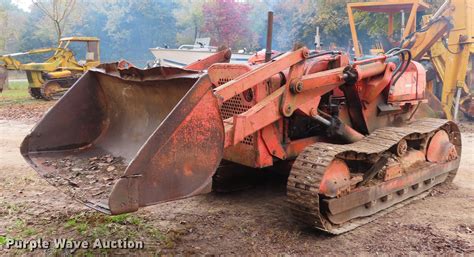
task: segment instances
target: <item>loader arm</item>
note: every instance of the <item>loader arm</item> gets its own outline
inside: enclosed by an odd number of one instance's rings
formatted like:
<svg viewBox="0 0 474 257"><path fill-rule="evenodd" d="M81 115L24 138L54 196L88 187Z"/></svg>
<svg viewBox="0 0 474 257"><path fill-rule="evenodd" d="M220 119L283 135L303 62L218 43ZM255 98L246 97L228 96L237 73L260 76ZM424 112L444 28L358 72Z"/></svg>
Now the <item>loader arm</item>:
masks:
<svg viewBox="0 0 474 257"><path fill-rule="evenodd" d="M462 91L458 104L462 106L464 101L468 101L472 98L470 90L471 90L466 83L466 79L468 72L468 66L471 52L469 47L459 47L455 44L448 46L451 49L456 49L456 52L450 52L444 47L442 42L439 42L431 48L431 61L436 72L441 81L443 86L440 93L442 108L448 119L452 120L457 116L454 111L456 103L456 95L458 90ZM474 113L465 113L474 118Z"/></svg>
<svg viewBox="0 0 474 257"><path fill-rule="evenodd" d="M434 44L440 40L453 26L452 21L452 15L453 11L450 5L446 6L444 11L442 11L440 15L435 17L433 16L429 22L425 26L419 30L414 32L406 37L400 44L401 48L410 49L412 56L413 60L419 61L431 48Z"/></svg>
<svg viewBox="0 0 474 257"><path fill-rule="evenodd" d="M11 54L0 56L0 62L3 62L3 64L7 69L12 70L22 70L22 67L26 64L23 64L15 57L29 55L42 54L50 52L55 52L62 49L56 48L42 48L44 49L39 49L31 50L27 52L23 52Z"/></svg>
<svg viewBox="0 0 474 257"><path fill-rule="evenodd" d="M205 58L200 60L198 60L183 67L183 69L196 70L202 71L207 69L212 65L216 63L228 63L230 60L232 54L230 49L229 48L225 48L220 51Z"/></svg>
<svg viewBox="0 0 474 257"><path fill-rule="evenodd" d="M460 0L450 0L445 2L435 14L434 14L423 28L409 36L402 43L402 47L410 49L414 60L420 60L425 54L429 53L434 69L441 81L443 86L439 93L441 107L447 118L451 120L456 119L458 107L469 116L474 117L474 113L469 114L470 107L472 100L470 89L466 82L466 78L468 74L468 65L474 43L474 24L470 16L474 14L474 5L472 1ZM460 97L456 97L459 90Z"/></svg>
<svg viewBox="0 0 474 257"><path fill-rule="evenodd" d="M293 110L298 110L310 116L312 112L317 112L316 107L318 105L316 101L308 108L304 108L306 103L324 94L345 83L344 78L344 67L334 69L324 72L303 76L300 81L303 86L302 90L298 92L290 89L288 84L280 88L276 91L244 113L240 114L228 119L224 120L225 128L225 142L224 147L235 145L243 140L247 136L252 134L282 118L289 113L283 111L281 106L289 106L284 104L284 98L287 93L294 101ZM236 81L235 86L239 89L241 81ZM245 77L240 79L245 80Z"/></svg>
<svg viewBox="0 0 474 257"><path fill-rule="evenodd" d="M3 62L6 69L11 70L36 71L44 71L48 72L55 71L61 68L66 68L72 70L82 71L83 69L80 65L75 62L74 57L72 53L66 49L60 48L46 48L42 49L37 49L26 52L11 54L0 56L0 62ZM16 57L20 56L40 54L48 53L50 52L55 52L55 54L42 63L23 63L19 61Z"/></svg>
<svg viewBox="0 0 474 257"><path fill-rule="evenodd" d="M311 117L317 115L320 97L327 93L344 84L355 76L355 82L385 73L387 64L385 62L387 55L356 62L351 65L339 67L324 71L305 75L302 68L302 63L308 56L309 50L304 47L285 54L277 58L272 62L267 63L224 84L214 89L214 93L219 100L223 102L267 80L277 73L289 69L285 85L281 87L246 111L224 120L225 128L225 137L224 148L235 145L250 135L285 117L290 117L296 111ZM349 71L353 72L357 75L350 75Z"/></svg>

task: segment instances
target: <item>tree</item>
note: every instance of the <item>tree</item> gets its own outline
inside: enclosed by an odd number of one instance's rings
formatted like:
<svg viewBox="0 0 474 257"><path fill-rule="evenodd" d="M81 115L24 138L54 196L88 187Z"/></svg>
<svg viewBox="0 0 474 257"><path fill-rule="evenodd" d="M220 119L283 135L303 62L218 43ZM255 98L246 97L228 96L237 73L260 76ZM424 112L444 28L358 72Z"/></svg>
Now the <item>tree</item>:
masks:
<svg viewBox="0 0 474 257"><path fill-rule="evenodd" d="M149 60L153 58L148 48L166 45L173 47L176 45L176 21L172 13L176 7L176 2L165 0L118 0L116 1L105 1L100 3L94 12L99 12L104 18L101 30L105 32L102 48L108 59L115 60L123 58L128 60L137 65L143 65Z"/></svg>
<svg viewBox="0 0 474 257"><path fill-rule="evenodd" d="M271 10L270 5L267 0L253 1L249 2L250 6L251 5L249 14L249 20L251 21L249 25L250 35L247 42L249 50L261 50L261 48L265 47L266 39L267 17L267 12Z"/></svg>
<svg viewBox="0 0 474 257"><path fill-rule="evenodd" d="M56 0L46 1L32 0L32 3L48 17L53 24L54 28L56 32L58 42L62 37L65 26L68 25L68 19L74 8L76 0Z"/></svg>
<svg viewBox="0 0 474 257"><path fill-rule="evenodd" d="M24 30L27 18L25 12L21 10L14 5L8 0L0 0L0 54L6 53L10 53L18 50L18 45L21 34Z"/></svg>
<svg viewBox="0 0 474 257"><path fill-rule="evenodd" d="M200 37L201 32L202 34L204 22L203 7L205 0L177 0L178 6L174 12L174 14L177 24L178 31L177 34L177 38L178 44L189 44L195 42L196 38Z"/></svg>
<svg viewBox="0 0 474 257"><path fill-rule="evenodd" d="M0 50L2 53L5 49L5 46L6 36L8 25L8 17L6 8L2 5L0 5Z"/></svg>
<svg viewBox="0 0 474 257"><path fill-rule="evenodd" d="M248 47L248 42L253 40L249 28L249 12L251 8L251 5L245 2L239 1L240 2L229 0L217 0L206 2L203 7L204 19L204 31L208 33L214 44L238 48L239 47Z"/></svg>
<svg viewBox="0 0 474 257"><path fill-rule="evenodd" d="M295 0L291 6L285 1L275 1L275 40L280 47L288 49L296 41L306 44L308 46L313 46L317 27L319 26L322 42L326 46L332 44L345 48L350 46L351 35L346 7L348 2L354 2L362 0ZM355 12L355 21L358 28L358 35L363 44L371 44L375 38L385 33L388 21L386 15L376 14L370 14L362 12Z"/></svg>

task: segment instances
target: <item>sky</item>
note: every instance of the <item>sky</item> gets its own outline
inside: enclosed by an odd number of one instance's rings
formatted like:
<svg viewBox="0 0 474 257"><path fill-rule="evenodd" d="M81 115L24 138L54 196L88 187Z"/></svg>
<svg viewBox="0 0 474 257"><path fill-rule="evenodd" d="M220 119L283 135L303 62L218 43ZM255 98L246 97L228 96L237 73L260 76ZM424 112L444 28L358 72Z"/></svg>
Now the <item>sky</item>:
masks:
<svg viewBox="0 0 474 257"><path fill-rule="evenodd" d="M21 9L28 12L30 11L31 4L32 4L31 0L12 0L12 3L16 5Z"/></svg>

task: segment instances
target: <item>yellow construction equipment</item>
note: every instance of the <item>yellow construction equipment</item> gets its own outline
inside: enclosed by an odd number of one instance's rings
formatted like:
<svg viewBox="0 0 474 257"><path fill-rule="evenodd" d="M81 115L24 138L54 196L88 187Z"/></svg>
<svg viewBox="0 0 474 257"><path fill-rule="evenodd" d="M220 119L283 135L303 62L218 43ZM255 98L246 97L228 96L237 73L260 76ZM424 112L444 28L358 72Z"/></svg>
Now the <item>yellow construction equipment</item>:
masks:
<svg viewBox="0 0 474 257"><path fill-rule="evenodd" d="M100 64L99 39L94 37L67 37L60 40L58 47L52 48L37 49L26 52L10 54L0 56L0 67L9 70L20 70L26 72L29 85L29 92L32 97L39 99L51 100L61 95L86 71ZM23 64L17 58L21 56L41 54L52 53L54 54L42 63L29 63ZM84 60L77 60L73 51L69 48L73 42L77 42L85 47L85 56Z"/></svg>
<svg viewBox="0 0 474 257"><path fill-rule="evenodd" d="M436 20L440 18L440 24L446 24L450 23L450 29L448 34L444 34L443 38L432 45L428 53L434 69L440 79L441 85L433 80L431 84L432 90L440 100L444 111L449 119L456 119L459 109L469 118L474 118L474 105L471 93L474 89L472 64L474 60L474 2L470 0L452 0L446 2L438 16L434 15L428 20L424 27L428 30L415 33L414 37L425 36L429 37L432 31L435 31L431 27L436 26ZM412 52L423 52L422 49L412 48ZM441 17L445 17L444 21Z"/></svg>
<svg viewBox="0 0 474 257"><path fill-rule="evenodd" d="M395 15L400 13L401 19L401 25L400 32L401 38L405 38L416 30L417 13L428 9L429 5L422 0L383 0L385 1L369 2L359 2L347 4L348 15L355 55L359 57L364 54L363 47L359 41L354 16L354 11L360 11L374 13L382 13L388 15L388 24L387 37L385 42L376 42L375 47L370 50L371 54L387 51L400 43L395 38ZM407 22L405 22L405 14L409 14Z"/></svg>
<svg viewBox="0 0 474 257"><path fill-rule="evenodd" d="M381 43L375 49L371 49L372 53L384 52L396 45L410 50L413 59L420 61L424 59L429 60L431 68L440 80L441 84L436 82L433 77L428 76L428 91L431 107L449 119L456 119L459 109L469 118L474 118L474 105L471 94L473 77L474 41L474 2L467 0L448 0L440 7L436 13L430 16L423 17L425 21L421 29L416 30L417 12L426 10L429 6L421 0L396 1L388 0L381 2L350 3L347 7L356 57L364 54L359 43L353 14L353 10L387 13L389 24L387 34L389 41L393 44L386 47ZM394 26L393 15L402 12L402 18L404 13L410 12L406 26L403 17L401 23L401 32L402 36L400 42L393 39Z"/></svg>

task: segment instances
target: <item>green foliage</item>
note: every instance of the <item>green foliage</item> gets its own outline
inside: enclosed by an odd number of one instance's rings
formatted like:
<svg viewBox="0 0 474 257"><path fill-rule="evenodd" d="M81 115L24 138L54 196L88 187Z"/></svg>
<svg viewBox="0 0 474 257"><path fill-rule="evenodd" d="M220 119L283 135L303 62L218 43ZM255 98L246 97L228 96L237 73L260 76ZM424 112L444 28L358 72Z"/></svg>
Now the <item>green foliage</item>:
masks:
<svg viewBox="0 0 474 257"><path fill-rule="evenodd" d="M204 0L177 0L178 5L174 12L174 16L176 20L177 32L176 38L178 44L191 44L202 34L204 21L203 8Z"/></svg>
<svg viewBox="0 0 474 257"><path fill-rule="evenodd" d="M160 0L102 1L77 0L73 11L68 19L62 36L95 36L101 38L101 58L103 62L108 62L126 59L141 67L146 61L153 58L148 49L151 47L162 46L166 44L175 47L177 28L173 12L177 5L174 1ZM53 47L57 45L54 31L51 27L50 20L38 7L32 5L30 13L22 13L27 19L26 26L20 31L18 49L22 51L46 47Z"/></svg>
<svg viewBox="0 0 474 257"><path fill-rule="evenodd" d="M8 0L0 0L0 54L8 53L14 51L18 51L18 44L20 41L20 36L23 31L26 24L27 19L22 11L19 9Z"/></svg>
<svg viewBox="0 0 474 257"><path fill-rule="evenodd" d="M176 39L176 22L172 12L176 6L175 2L163 0L134 0L132 1L110 1L99 2L97 5L99 12L104 16L102 27L105 32L106 41L103 41L102 49L106 50L106 59L116 60L121 59L126 59L141 66L148 60L153 58L148 49L152 47L168 45L174 48ZM86 12L93 13L93 9Z"/></svg>
<svg viewBox="0 0 474 257"><path fill-rule="evenodd" d="M7 241L7 237L5 236L0 236L0 246L5 245Z"/></svg>

